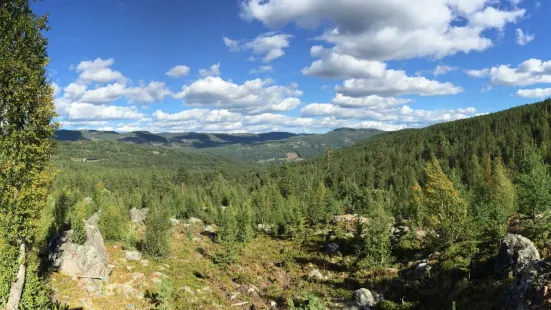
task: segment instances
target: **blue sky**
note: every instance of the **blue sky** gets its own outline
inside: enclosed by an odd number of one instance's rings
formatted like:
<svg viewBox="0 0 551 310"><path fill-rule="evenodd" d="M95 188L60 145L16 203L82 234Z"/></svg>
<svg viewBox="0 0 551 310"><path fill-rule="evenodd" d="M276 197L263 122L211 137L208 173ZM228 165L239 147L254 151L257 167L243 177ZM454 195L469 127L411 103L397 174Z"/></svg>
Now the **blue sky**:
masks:
<svg viewBox="0 0 551 310"><path fill-rule="evenodd" d="M541 0L362 0L261 0L127 1L43 0L33 4L36 14L49 14L51 30L46 33L49 39L49 74L55 92L58 121L67 129L97 129L122 131L147 130L154 132L263 132L268 131L323 132L340 127L365 127L393 130L409 127L419 127L496 111L519 105L538 101L551 95L550 35L545 22L551 3Z"/></svg>

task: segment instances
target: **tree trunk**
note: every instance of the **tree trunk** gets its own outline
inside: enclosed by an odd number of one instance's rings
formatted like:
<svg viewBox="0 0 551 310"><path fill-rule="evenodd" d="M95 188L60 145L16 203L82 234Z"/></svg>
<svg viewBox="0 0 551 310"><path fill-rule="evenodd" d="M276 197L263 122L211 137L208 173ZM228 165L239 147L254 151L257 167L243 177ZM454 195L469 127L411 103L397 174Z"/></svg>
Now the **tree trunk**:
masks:
<svg viewBox="0 0 551 310"><path fill-rule="evenodd" d="M18 310L25 282L26 270L25 259L26 261L26 249L25 242L21 242L20 248L19 261L20 264L16 279L12 284L10 290L8 301L5 308L7 310Z"/></svg>

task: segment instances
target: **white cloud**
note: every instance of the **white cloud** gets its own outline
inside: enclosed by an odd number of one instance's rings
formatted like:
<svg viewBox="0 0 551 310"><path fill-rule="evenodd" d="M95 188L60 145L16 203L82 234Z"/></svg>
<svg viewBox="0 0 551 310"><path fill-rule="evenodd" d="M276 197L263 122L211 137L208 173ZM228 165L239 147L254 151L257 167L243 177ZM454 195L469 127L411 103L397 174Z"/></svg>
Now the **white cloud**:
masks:
<svg viewBox="0 0 551 310"><path fill-rule="evenodd" d="M415 94L423 96L446 95L453 95L463 92L463 89L448 82L442 83L434 80L430 80L424 77L413 77L407 76L405 72L400 70L387 70L383 76L370 78L358 79L349 79L344 81L342 85L336 87L336 91L350 97L360 97L374 95L386 97L398 96L402 95Z"/></svg>
<svg viewBox="0 0 551 310"><path fill-rule="evenodd" d="M225 44L230 50L231 51L237 51L239 46L239 42L235 40L232 40L226 37L224 37L223 40Z"/></svg>
<svg viewBox="0 0 551 310"><path fill-rule="evenodd" d="M146 103L151 103L161 101L167 96L172 94L163 82L157 82L153 81L146 85L143 81L140 81L138 86L133 87L118 83L110 84L92 89L88 89L87 86L74 83L69 84L65 89L64 99L73 102L80 102L92 104L102 104L111 103L125 96L129 102Z"/></svg>
<svg viewBox="0 0 551 310"><path fill-rule="evenodd" d="M257 74L261 73L272 72L273 71L273 67L269 65L262 65L250 71L251 74Z"/></svg>
<svg viewBox="0 0 551 310"><path fill-rule="evenodd" d="M189 74L190 70L191 69L187 66L183 65L177 65L169 70L166 74L168 76L174 77L176 78L183 77Z"/></svg>
<svg viewBox="0 0 551 310"><path fill-rule="evenodd" d="M508 65L501 65L490 69L490 81L493 85L514 86L523 86L544 83L551 83L551 61L544 61L537 59L530 59L519 64L516 68L512 68Z"/></svg>
<svg viewBox="0 0 551 310"><path fill-rule="evenodd" d="M61 88L60 87L57 83L53 82L50 84L52 89L53 95L53 97L57 97L61 92Z"/></svg>
<svg viewBox="0 0 551 310"><path fill-rule="evenodd" d="M352 97L359 97L373 95L385 97L413 94L417 94L425 96L432 95L447 95L461 93L462 89L450 83L442 83L422 77L408 77L405 71L399 70L388 69L385 63L377 61L361 60L352 56L339 54L334 51L326 49L320 46L313 46L310 52L313 57L319 57L320 60L315 61L308 67L302 70L303 74L322 78L345 79L342 86L336 87L337 91Z"/></svg>
<svg viewBox="0 0 551 310"><path fill-rule="evenodd" d="M220 63L218 63L211 66L210 69L200 69L199 72L200 76L203 77L215 76L219 76L221 75L220 68Z"/></svg>
<svg viewBox="0 0 551 310"><path fill-rule="evenodd" d="M449 72L456 70L458 68L447 65L436 65L438 66L434 69L433 74L435 76L443 75Z"/></svg>
<svg viewBox="0 0 551 310"><path fill-rule="evenodd" d="M412 100L406 99L399 99L391 97L382 97L374 95L363 97L357 97L357 98L345 96L341 94L337 94L332 101L333 104L341 107L350 108L357 108L380 109L385 109L387 108L405 104Z"/></svg>
<svg viewBox="0 0 551 310"><path fill-rule="evenodd" d="M535 88L537 89L520 89L517 91L517 95L521 97L528 98L540 98L551 97L551 88L543 88L545 89L539 88Z"/></svg>
<svg viewBox="0 0 551 310"><path fill-rule="evenodd" d="M74 102L67 102L63 99L58 99L56 102L56 110L63 119L62 121L79 121L102 120L134 120L144 118L144 115L138 111L136 107L123 107L119 106L97 105L88 103Z"/></svg>
<svg viewBox="0 0 551 310"><path fill-rule="evenodd" d="M208 77L200 79L189 85L185 85L180 93L175 94L175 98L183 99L186 105L197 107L206 107L248 113L259 113L271 111L289 111L297 107L301 103L297 97L303 95L295 83L288 86L283 86L271 85L272 81L269 79L262 80L258 79L246 81L240 85L223 79L219 77Z"/></svg>
<svg viewBox="0 0 551 310"><path fill-rule="evenodd" d="M127 88L124 93L124 94L132 104L133 102L144 103L151 103L161 101L167 96L171 95L172 93L167 87L165 83L161 82L153 81L146 85L143 81L139 81L139 86Z"/></svg>
<svg viewBox="0 0 551 310"><path fill-rule="evenodd" d="M380 121L358 121L338 119L334 117L315 118L290 116L274 113L265 113L254 115L245 115L224 110L191 109L172 114L159 111L154 112L155 121L148 125L150 130L155 132L166 131L180 132L185 131L222 132L256 132L279 131L307 131L323 129L327 130L341 127L362 128L376 128L384 130L396 130L405 128L406 124L395 124L390 122Z"/></svg>
<svg viewBox="0 0 551 310"><path fill-rule="evenodd" d="M525 10L514 7L510 10L501 10L500 0L420 0L416 1L402 0L381 1L377 0L344 0L340 1L328 0L244 0L241 5L241 16L245 19L250 20L257 19L270 28L278 28L290 23L296 23L299 27L315 29L322 25L326 27L321 39L333 44L336 52L353 56L360 59L376 60L380 61L424 57L440 58L462 52L483 51L492 45L492 40L485 36L489 29L501 29L509 23L514 23L524 16Z"/></svg>
<svg viewBox="0 0 551 310"><path fill-rule="evenodd" d="M108 68L114 64L114 60L112 58L105 60L98 58L93 61L83 61L76 66L76 70L80 73L79 82L86 84L93 83L106 83L114 81L121 83L125 83L126 79L123 74L117 71Z"/></svg>
<svg viewBox="0 0 551 310"><path fill-rule="evenodd" d="M339 54L331 50L318 46L312 46L310 53L312 57L322 58L313 62L309 67L302 69L302 74L322 78L338 79L339 78L361 78L375 76L380 76L384 75L386 68L386 64L378 61L360 60L352 56Z"/></svg>
<svg viewBox="0 0 551 310"><path fill-rule="evenodd" d="M252 40L247 41L247 40L241 42L224 37L224 44L232 51L247 50L251 50L254 55L263 55L263 61L266 63L285 55L284 49L289 47L290 45L289 41L293 36L289 34L280 34L266 33L268 34L263 34Z"/></svg>
<svg viewBox="0 0 551 310"><path fill-rule="evenodd" d="M519 28L517 28L516 31L516 40L517 44L521 45L525 45L533 40L534 40L535 36L533 34L525 33Z"/></svg>
<svg viewBox="0 0 551 310"><path fill-rule="evenodd" d="M449 110L445 109L437 110L431 110L413 109L406 105L399 107L384 109L362 109L346 108L331 104L323 104L315 103L308 105L301 109L301 115L306 117L321 116L326 116L335 117L338 119L351 119L370 120L391 122L395 124L413 123L419 125L424 125L437 122L451 121L474 116L476 111L474 108L459 109Z"/></svg>
<svg viewBox="0 0 551 310"><path fill-rule="evenodd" d="M490 73L490 69L486 68L479 70L471 69L473 70L466 70L465 73L470 76L472 77L479 78L488 77Z"/></svg>

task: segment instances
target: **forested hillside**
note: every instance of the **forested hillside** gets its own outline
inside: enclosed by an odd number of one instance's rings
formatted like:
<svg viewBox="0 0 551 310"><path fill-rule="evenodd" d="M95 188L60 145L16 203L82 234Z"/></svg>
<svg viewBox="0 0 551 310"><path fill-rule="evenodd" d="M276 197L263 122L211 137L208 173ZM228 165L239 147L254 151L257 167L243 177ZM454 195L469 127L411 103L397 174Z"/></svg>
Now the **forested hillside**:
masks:
<svg viewBox="0 0 551 310"><path fill-rule="evenodd" d="M57 130L56 139L60 141L105 141L158 147L162 146L168 148L185 152L220 155L241 160L248 160L266 162L313 157L322 154L329 148L342 148L364 140L382 132L375 129L362 129L340 128L324 134L297 134L285 132L272 132L257 134L197 133L193 132L181 133L152 133L144 131L121 133L110 131L82 130Z"/></svg>
<svg viewBox="0 0 551 310"><path fill-rule="evenodd" d="M245 285L261 289L239 298L263 308L273 302L280 308L319 309L344 307L355 289L368 288L377 298L377 307L384 309L499 309L530 302L543 302L546 265L533 265L548 256L550 227L551 179L549 172L550 116L551 100L496 113L429 127L382 134L349 148L328 151L322 156L302 162L276 165L267 168L235 169L241 164L227 160L210 167L211 158L182 157L182 165L176 169L178 158L175 153L147 154L153 164L158 155L175 159L162 169L146 168L148 161L134 160L135 152L151 152L149 148L125 145L122 152L107 156L118 166L124 163L126 173L116 174L101 162L74 163L67 167L57 159L60 171L52 193L55 198L50 212L57 214L62 207L68 214L66 225L72 226L76 218L86 219L97 211L110 216L100 216L100 229L110 242L119 242L123 248L138 249L161 263L178 266L168 270L167 287L149 287L160 295L165 289L186 286L196 293L205 285L211 288L217 304L232 305L232 293L224 293L225 289L238 290ZM532 278L525 276L515 259L504 257L502 238L508 233L515 233L505 238L527 246L523 266L543 269ZM209 306L205 299L189 298L189 291L174 290L164 299L151 299L154 304L183 309ZM131 208L151 211L152 220L145 221L145 236L125 216ZM186 264L188 253L180 252L182 239L201 253L194 268ZM97 145L109 148L123 145L83 142L75 152L82 158ZM169 217L189 222L169 233L163 228ZM530 286L531 294L519 293L515 282ZM88 195L95 204L85 208L80 201ZM71 144L59 144L64 154L70 153ZM254 259L254 253L263 253L260 261ZM204 228L194 226L200 218ZM140 173L134 173L132 166L140 167ZM526 241L516 234L521 234L534 242ZM207 276L205 272L215 272L218 276ZM504 297L515 296L514 302Z"/></svg>

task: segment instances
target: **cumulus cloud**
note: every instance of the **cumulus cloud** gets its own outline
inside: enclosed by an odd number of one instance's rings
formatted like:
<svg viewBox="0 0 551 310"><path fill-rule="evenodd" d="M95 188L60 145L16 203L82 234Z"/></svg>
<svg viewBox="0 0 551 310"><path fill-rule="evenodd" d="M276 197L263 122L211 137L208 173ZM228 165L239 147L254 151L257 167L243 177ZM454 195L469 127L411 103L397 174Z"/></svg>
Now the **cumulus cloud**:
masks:
<svg viewBox="0 0 551 310"><path fill-rule="evenodd" d="M166 75L169 76L176 78L183 77L189 74L190 70L191 69L187 66L183 65L178 65L168 70L170 71L166 72Z"/></svg>
<svg viewBox="0 0 551 310"><path fill-rule="evenodd" d="M486 68L478 70L475 69L467 70L464 72L471 77L479 78L488 77L490 73L490 69Z"/></svg>
<svg viewBox="0 0 551 310"><path fill-rule="evenodd" d="M519 28L517 28L516 31L516 40L517 44L521 45L525 45L534 40L535 36L533 34L525 33Z"/></svg>
<svg viewBox="0 0 551 310"><path fill-rule="evenodd" d="M438 66L434 69L433 74L435 76L443 75L449 72L456 70L458 68L447 65L436 65Z"/></svg>
<svg viewBox="0 0 551 310"><path fill-rule="evenodd" d="M166 113L158 110L154 114L155 121L147 125L153 131L195 131L218 132L262 132L287 130L298 131L306 131L324 129L331 129L340 127L363 128L377 128L383 130L397 130L405 128L406 124L395 124L390 122L380 121L363 121L339 119L332 116L328 117L316 118L289 116L276 113L265 113L254 115L246 115L225 110L192 109L174 113Z"/></svg>
<svg viewBox="0 0 551 310"><path fill-rule="evenodd" d="M251 50L253 54L263 56L263 61L266 63L285 55L284 49L290 47L290 40L293 36L289 34L282 34L266 33L259 36L252 40L235 41L224 36L224 42L230 51Z"/></svg>
<svg viewBox="0 0 551 310"><path fill-rule="evenodd" d="M112 58L105 60L98 58L92 61L83 61L79 63L76 67L76 71L80 73L79 78L79 82L86 84L93 83L106 83L116 81L121 83L125 83L126 79L121 72L112 70L110 67L114 64L114 60Z"/></svg>
<svg viewBox="0 0 551 310"><path fill-rule="evenodd" d="M144 118L143 114L139 112L135 106L127 107L120 106L98 105L88 103L74 102L68 102L62 99L58 99L56 102L56 111L64 120L73 121L108 120L135 120Z"/></svg>
<svg viewBox="0 0 551 310"><path fill-rule="evenodd" d="M57 83L53 82L50 84L52 89L53 95L55 97L56 97L61 93L61 89L59 85Z"/></svg>
<svg viewBox="0 0 551 310"><path fill-rule="evenodd" d="M360 97L374 95L386 97L414 94L423 96L446 95L453 95L463 92L463 89L448 82L442 83L434 80L430 80L424 77L415 77L407 76L405 72L400 70L387 70L383 76L379 77L374 77L359 79L347 79L341 85L336 87L337 92L341 93L347 96L354 97Z"/></svg>
<svg viewBox="0 0 551 310"><path fill-rule="evenodd" d="M406 99L399 99L391 97L383 97L375 95L368 96L362 97L357 97L357 98L345 96L341 94L337 94L335 98L332 101L333 104L341 107L350 108L358 108L381 109L385 109L387 108L405 104L412 100Z"/></svg>
<svg viewBox="0 0 551 310"><path fill-rule="evenodd" d="M319 57L321 60L314 61L311 66L303 69L303 74L321 78L342 79L346 79L341 86L336 87L337 91L352 97L357 97L375 95L386 97L413 94L418 94L423 96L436 95L451 95L463 92L462 88L456 86L450 83L443 83L422 77L408 77L405 71L399 70L387 69L387 65L383 62L358 59L349 55L344 55L337 53L333 50L326 49L320 46L313 46L310 52L313 57Z"/></svg>
<svg viewBox="0 0 551 310"><path fill-rule="evenodd" d="M384 109L357 109L341 107L333 104L319 103L314 103L308 105L301 109L301 115L306 117L319 116L324 116L335 117L339 119L356 119L365 120L384 121L391 122L396 124L413 123L420 125L438 122L451 121L470 117L475 115L476 110L472 108L448 110L448 109L433 110L413 109L406 105L400 107Z"/></svg>
<svg viewBox="0 0 551 310"><path fill-rule="evenodd" d="M187 105L195 107L206 107L254 114L271 111L289 111L297 107L301 103L298 97L302 96L302 91L298 90L298 85L294 84L287 86L283 86L271 85L273 80L267 79L264 80L258 79L246 81L241 85L215 77L211 76L198 80L189 85L185 85L179 93L175 94L175 98L183 99L183 102Z"/></svg>
<svg viewBox="0 0 551 310"><path fill-rule="evenodd" d="M354 78L375 77L384 75L386 68L386 64L382 62L377 61L361 60L349 55L345 55L337 53L335 51L318 46L313 46L310 51L311 57L316 57L321 59L313 62L309 67L302 69L303 75L313 76L321 78L337 79L344 78Z"/></svg>
<svg viewBox="0 0 551 310"><path fill-rule="evenodd" d="M502 1L476 0L469 1L459 0L421 0L417 1L399 0L388 1L370 0L361 1L353 0L334 1L330 0L246 0L241 3L241 17L247 20L258 20L271 28L278 28L294 22L300 27L314 29L324 24L325 30L319 38L333 44L336 52L364 59L380 61L424 57L440 58L462 52L483 51L492 45L492 40L485 36L489 29L501 29L510 23L515 23L525 15L525 10L515 7L503 9Z"/></svg>
<svg viewBox="0 0 551 310"><path fill-rule="evenodd" d="M516 86L523 86L541 83L551 83L551 61L544 61L537 59L530 59L521 63L515 68L511 68L510 65L501 65L490 69L490 81L493 85Z"/></svg>
<svg viewBox="0 0 551 310"><path fill-rule="evenodd" d="M257 74L261 73L272 72L273 71L273 67L269 65L262 65L250 71L251 74Z"/></svg>
<svg viewBox="0 0 551 310"><path fill-rule="evenodd" d="M517 91L517 95L521 97L528 98L540 98L551 97L551 88L543 88L545 89L540 88L537 88L533 89L520 89Z"/></svg>
<svg viewBox="0 0 551 310"><path fill-rule="evenodd" d="M210 69L200 69L199 72L200 76L203 77L215 76L219 76L221 75L220 68L220 63L218 63L211 66Z"/></svg>

